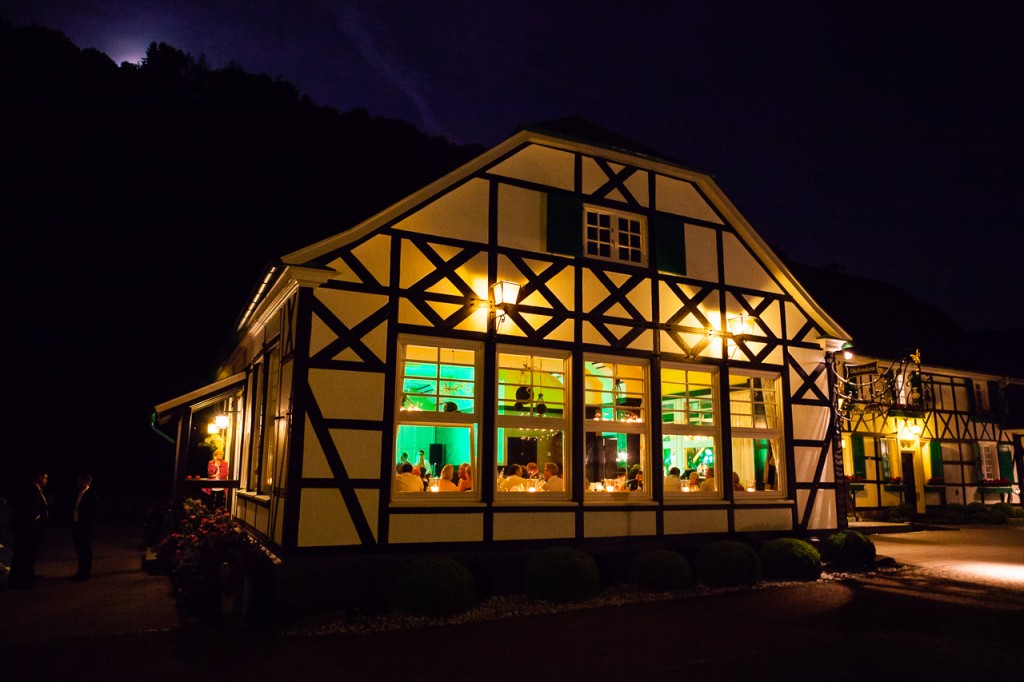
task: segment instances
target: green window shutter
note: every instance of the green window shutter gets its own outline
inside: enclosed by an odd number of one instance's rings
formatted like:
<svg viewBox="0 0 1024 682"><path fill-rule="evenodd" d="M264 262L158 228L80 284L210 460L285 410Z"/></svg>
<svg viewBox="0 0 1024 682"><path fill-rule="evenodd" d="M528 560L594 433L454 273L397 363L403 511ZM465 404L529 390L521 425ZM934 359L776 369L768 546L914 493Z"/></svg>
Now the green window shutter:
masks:
<svg viewBox="0 0 1024 682"><path fill-rule="evenodd" d="M853 435L851 437L853 467L853 475L863 478L867 478L865 455L864 450L864 440L863 436Z"/></svg>
<svg viewBox="0 0 1024 682"><path fill-rule="evenodd" d="M1002 396L999 387L999 382L995 381L988 381L987 390L988 388L990 411L994 416L996 421L1000 421L1004 413L1002 402Z"/></svg>
<svg viewBox="0 0 1024 682"><path fill-rule="evenodd" d="M573 256L583 256L583 246L582 202L572 194L552 192L547 195L546 240L546 247L549 252Z"/></svg>
<svg viewBox="0 0 1024 682"><path fill-rule="evenodd" d="M974 384L972 380L968 379L967 378L966 383L969 411L972 414L977 414L979 406L976 403Z"/></svg>
<svg viewBox="0 0 1024 682"><path fill-rule="evenodd" d="M1001 443L998 447L998 457L999 477L1012 481L1014 477L1013 475L1014 471L1012 452L1012 446Z"/></svg>
<svg viewBox="0 0 1024 682"><path fill-rule="evenodd" d="M929 442L929 447L931 466L931 473L932 477L944 477L941 444L936 441Z"/></svg>
<svg viewBox="0 0 1024 682"><path fill-rule="evenodd" d="M686 275L686 262L684 233L685 229L685 222L681 217L664 214L656 214L651 221L651 232L653 236L654 264L657 270L682 275Z"/></svg>

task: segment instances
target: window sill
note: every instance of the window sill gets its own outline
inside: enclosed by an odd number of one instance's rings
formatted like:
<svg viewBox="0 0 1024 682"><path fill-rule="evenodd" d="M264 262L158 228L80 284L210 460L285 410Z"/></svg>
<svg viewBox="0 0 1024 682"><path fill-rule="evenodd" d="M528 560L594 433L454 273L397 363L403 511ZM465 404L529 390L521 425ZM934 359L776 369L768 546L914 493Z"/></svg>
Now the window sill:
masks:
<svg viewBox="0 0 1024 682"><path fill-rule="evenodd" d="M257 502L269 504L270 500L270 495L264 494L259 494L251 491L237 490L236 495L243 498Z"/></svg>
<svg viewBox="0 0 1024 682"><path fill-rule="evenodd" d="M393 509L405 509L443 507L487 507L477 496L457 492L431 493L405 492L407 493L393 493L389 507Z"/></svg>
<svg viewBox="0 0 1024 682"><path fill-rule="evenodd" d="M585 506L618 506L622 505L660 507L660 503L645 496L639 496L635 493L625 492L601 492L599 493L587 493L584 497L584 502Z"/></svg>
<svg viewBox="0 0 1024 682"><path fill-rule="evenodd" d="M734 504L738 505L759 504L771 503L788 506L795 505L794 501L783 496L783 493L740 493L738 490L734 497Z"/></svg>

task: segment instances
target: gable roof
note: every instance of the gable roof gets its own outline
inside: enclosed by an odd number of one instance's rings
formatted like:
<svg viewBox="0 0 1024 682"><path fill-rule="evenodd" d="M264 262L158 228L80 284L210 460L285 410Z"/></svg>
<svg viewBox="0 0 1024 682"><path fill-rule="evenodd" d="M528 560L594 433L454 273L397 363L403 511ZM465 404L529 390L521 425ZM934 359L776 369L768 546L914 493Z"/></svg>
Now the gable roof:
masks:
<svg viewBox="0 0 1024 682"><path fill-rule="evenodd" d="M521 129L510 137L474 159L348 230L286 255L280 260L285 266L322 267L325 256L418 209L449 188L530 143L595 156L692 182L699 187L706 197L722 214L740 237L801 307L825 332L825 336L849 341L850 336L811 296L774 252L746 220L709 175L686 167L665 158L657 152L580 119L571 117ZM603 138L596 141L584 140L570 132ZM550 131L543 130L544 126L557 129Z"/></svg>

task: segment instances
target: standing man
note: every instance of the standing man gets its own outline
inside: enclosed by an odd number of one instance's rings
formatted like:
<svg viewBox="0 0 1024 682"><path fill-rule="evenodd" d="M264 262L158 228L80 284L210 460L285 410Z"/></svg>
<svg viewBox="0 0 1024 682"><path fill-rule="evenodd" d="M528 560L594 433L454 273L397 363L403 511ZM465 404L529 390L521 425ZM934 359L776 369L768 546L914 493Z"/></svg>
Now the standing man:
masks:
<svg viewBox="0 0 1024 682"><path fill-rule="evenodd" d="M49 504L44 490L48 480L47 472L38 471L31 478L31 484L17 502L14 511L12 521L15 542L9 584L13 588L27 588L37 577L35 570L35 563L45 528L49 512Z"/></svg>
<svg viewBox="0 0 1024 682"><path fill-rule="evenodd" d="M93 535L97 514L97 501L95 493L91 488L92 476L87 473L82 473L77 480L78 492L73 514L72 533L72 540L78 559L78 568L73 580L83 582L90 579L91 575L93 556Z"/></svg>

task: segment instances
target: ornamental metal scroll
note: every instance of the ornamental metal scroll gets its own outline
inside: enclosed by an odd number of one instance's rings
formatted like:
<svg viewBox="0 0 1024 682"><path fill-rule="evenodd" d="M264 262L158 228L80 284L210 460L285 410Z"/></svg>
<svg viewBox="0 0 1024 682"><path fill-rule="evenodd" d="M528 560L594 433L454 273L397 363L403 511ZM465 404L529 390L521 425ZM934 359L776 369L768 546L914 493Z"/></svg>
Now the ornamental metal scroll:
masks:
<svg viewBox="0 0 1024 682"><path fill-rule="evenodd" d="M922 389L921 364L921 354L919 349L905 351L883 369L877 361L857 365L845 364L842 373L836 372L836 390L839 400L839 417L848 424L854 409L872 417L886 417L892 409L915 411L925 410L925 398Z"/></svg>

